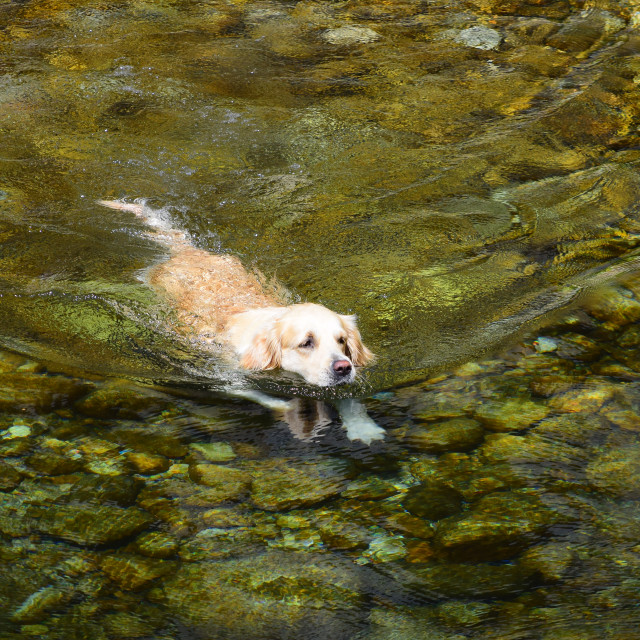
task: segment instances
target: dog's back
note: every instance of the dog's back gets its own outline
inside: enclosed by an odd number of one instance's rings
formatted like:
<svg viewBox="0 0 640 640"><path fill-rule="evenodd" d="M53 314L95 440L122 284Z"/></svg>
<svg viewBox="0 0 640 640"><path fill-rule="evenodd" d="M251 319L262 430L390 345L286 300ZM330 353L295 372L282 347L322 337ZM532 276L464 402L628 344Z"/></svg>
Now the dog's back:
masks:
<svg viewBox="0 0 640 640"><path fill-rule="evenodd" d="M100 204L115 209L132 213L149 225L149 235L171 250L171 257L148 271L149 283L158 291L167 297L176 310L180 323L189 327L201 337L216 336L224 330L227 319L232 315L254 308L260 308L281 305L274 297L267 294L257 276L247 271L236 257L228 255L213 254L193 246L186 233L173 227L167 216L148 208L143 204L101 200Z"/></svg>

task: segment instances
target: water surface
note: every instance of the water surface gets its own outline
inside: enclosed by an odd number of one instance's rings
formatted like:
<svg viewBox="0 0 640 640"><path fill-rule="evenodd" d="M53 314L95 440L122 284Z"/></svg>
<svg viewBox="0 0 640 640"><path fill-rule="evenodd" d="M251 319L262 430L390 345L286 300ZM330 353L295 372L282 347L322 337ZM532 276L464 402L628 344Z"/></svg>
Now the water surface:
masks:
<svg viewBox="0 0 640 640"><path fill-rule="evenodd" d="M74 2L0 2L0 307L2 459L0 627L7 637L92 638L248 637L547 638L632 637L637 627L638 393L637 281L639 20L633 3L503 0L444 2ZM363 336L379 358L352 390L390 435L371 449L347 440L329 406L315 403L314 392L283 376L268 376L255 383L299 399L296 420L223 395L230 373L171 330L171 309L144 283L144 271L166 255L131 216L99 208L99 198L142 198L167 212L203 248L231 253L286 286L294 297L358 315Z"/></svg>

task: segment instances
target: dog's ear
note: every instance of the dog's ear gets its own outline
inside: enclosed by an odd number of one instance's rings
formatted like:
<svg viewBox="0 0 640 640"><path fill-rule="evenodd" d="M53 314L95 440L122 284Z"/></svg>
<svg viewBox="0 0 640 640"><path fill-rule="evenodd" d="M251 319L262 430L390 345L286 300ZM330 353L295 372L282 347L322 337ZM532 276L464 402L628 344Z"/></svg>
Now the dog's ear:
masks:
<svg viewBox="0 0 640 640"><path fill-rule="evenodd" d="M281 340L275 324L274 324L264 330L256 334L250 346L244 353L240 361L241 366L247 369L260 370L269 370L279 368L281 364L282 351L281 344Z"/></svg>
<svg viewBox="0 0 640 640"><path fill-rule="evenodd" d="M364 366L374 358L374 354L363 344L360 333L356 325L356 317L343 315L341 318L345 329L347 333L346 353L355 366Z"/></svg>

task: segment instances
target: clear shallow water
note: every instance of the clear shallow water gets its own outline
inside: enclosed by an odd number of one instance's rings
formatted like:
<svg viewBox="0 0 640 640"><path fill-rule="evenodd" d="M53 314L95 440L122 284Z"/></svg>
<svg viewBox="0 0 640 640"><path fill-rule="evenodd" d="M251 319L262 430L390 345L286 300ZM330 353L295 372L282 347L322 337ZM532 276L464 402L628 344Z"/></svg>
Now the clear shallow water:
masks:
<svg viewBox="0 0 640 640"><path fill-rule="evenodd" d="M638 228L638 38L634 5L510 2L481 3L173 3L7 2L0 5L0 239L0 341L14 354L3 357L2 531L4 633L22 637L286 637L315 629L317 637L632 637L637 571L637 305L634 275ZM167 210L201 247L231 252L282 282L298 297L358 315L363 334L379 358L355 390L390 437L370 449L348 441L326 406L306 398L295 421L219 394L226 373L171 332L168 312L139 276L164 254L130 217L101 209L94 201L104 197L142 197ZM299 396L314 395L288 379L269 377L256 383ZM596 294L612 273L627 275L623 286ZM161 384L164 396L112 378ZM545 325L554 342L533 344L534 330ZM512 351L490 362L482 359L505 346Z"/></svg>

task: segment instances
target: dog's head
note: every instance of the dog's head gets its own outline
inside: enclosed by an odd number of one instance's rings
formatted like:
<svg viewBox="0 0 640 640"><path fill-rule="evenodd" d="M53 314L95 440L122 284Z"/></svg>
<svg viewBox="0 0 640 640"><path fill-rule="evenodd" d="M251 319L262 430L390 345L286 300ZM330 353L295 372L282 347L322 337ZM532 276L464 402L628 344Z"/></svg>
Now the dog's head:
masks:
<svg viewBox="0 0 640 640"><path fill-rule="evenodd" d="M258 327L249 346L241 355L241 363L245 368L263 370L279 368L299 374L309 383L321 386L330 386L351 382L355 379L355 367L363 366L373 358L371 351L363 344L353 316L340 315L318 304L298 304L282 308L281 312Z"/></svg>

